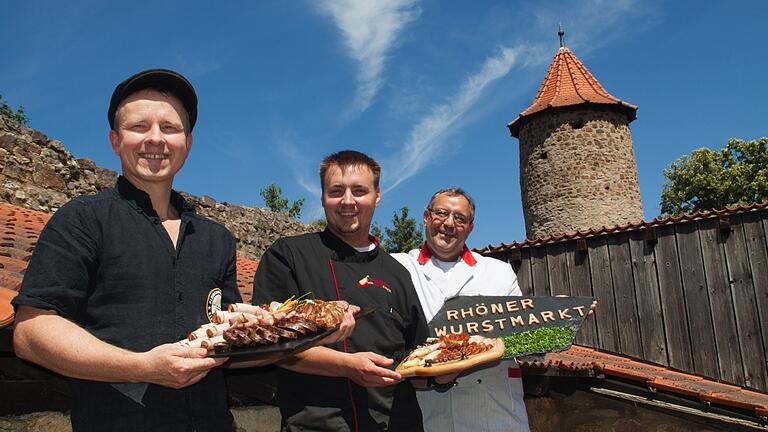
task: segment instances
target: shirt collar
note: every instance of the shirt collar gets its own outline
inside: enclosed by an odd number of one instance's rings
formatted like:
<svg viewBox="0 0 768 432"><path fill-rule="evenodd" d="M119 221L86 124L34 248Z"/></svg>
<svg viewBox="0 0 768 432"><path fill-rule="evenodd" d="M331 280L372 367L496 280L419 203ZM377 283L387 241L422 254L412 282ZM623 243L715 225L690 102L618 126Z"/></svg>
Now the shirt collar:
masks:
<svg viewBox="0 0 768 432"><path fill-rule="evenodd" d="M332 250L335 258L342 261L357 262L366 262L371 261L377 257L380 248L379 243L374 237L369 235L369 240L377 246L373 250L366 252L359 252L343 240L335 235L327 226L326 229L320 233L322 242Z"/></svg>
<svg viewBox="0 0 768 432"><path fill-rule="evenodd" d="M156 214L149 196L146 192L138 188L123 176L119 176L117 181L116 188L121 196L131 202L140 210L146 214L155 216ZM171 192L170 203L177 211L181 215L186 212L193 212L195 208L193 204L186 200L177 192L173 190Z"/></svg>
<svg viewBox="0 0 768 432"><path fill-rule="evenodd" d="M418 256L417 260L420 265L425 265L433 255L431 251L425 243L421 249ZM464 244L460 257L467 265L471 266L475 266L477 262L469 249Z"/></svg>

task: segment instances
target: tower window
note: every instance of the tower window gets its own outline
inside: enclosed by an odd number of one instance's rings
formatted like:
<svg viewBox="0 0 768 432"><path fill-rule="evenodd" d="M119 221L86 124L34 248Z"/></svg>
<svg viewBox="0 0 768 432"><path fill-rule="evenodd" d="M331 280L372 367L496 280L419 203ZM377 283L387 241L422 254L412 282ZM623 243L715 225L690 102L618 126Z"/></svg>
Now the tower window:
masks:
<svg viewBox="0 0 768 432"><path fill-rule="evenodd" d="M540 155L540 159L548 159L548 153L546 151L542 151Z"/></svg>

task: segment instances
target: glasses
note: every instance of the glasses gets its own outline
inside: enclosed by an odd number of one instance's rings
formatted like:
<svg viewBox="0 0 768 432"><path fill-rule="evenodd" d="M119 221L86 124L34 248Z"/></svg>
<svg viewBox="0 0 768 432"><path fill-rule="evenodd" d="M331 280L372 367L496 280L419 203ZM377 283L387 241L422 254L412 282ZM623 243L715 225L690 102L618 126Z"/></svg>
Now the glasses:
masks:
<svg viewBox="0 0 768 432"><path fill-rule="evenodd" d="M452 212L445 209L439 208L434 209L432 208L427 208L427 210L432 216L436 220L440 222L445 222L452 214L454 222L457 226L465 226L471 223L468 217L460 213Z"/></svg>

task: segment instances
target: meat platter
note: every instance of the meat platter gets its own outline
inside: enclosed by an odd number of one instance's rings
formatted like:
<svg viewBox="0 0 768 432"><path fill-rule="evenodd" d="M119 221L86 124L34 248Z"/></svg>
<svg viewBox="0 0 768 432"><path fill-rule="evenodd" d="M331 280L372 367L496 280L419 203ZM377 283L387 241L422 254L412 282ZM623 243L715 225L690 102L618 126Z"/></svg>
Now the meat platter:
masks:
<svg viewBox="0 0 768 432"><path fill-rule="evenodd" d="M209 352L208 357L234 357L247 356L255 359L270 358L282 358L287 357L317 345L321 340L330 335L338 329L338 324L333 327L325 330L321 329L316 333L299 337L296 339L282 339L274 343L262 345L258 345L236 348L219 348L215 346L213 350ZM354 317L358 319L373 313L375 309L363 308Z"/></svg>
<svg viewBox="0 0 768 432"><path fill-rule="evenodd" d="M204 325L189 333L188 337L178 342L181 346L202 347L209 350L208 357L232 357L247 356L256 360L282 358L316 345L339 328L345 313L350 312L357 318L373 313L372 309L363 310L344 301L328 301L291 298L281 303L276 302L261 306L239 303L229 305L228 310L216 312L213 317L213 322Z"/></svg>

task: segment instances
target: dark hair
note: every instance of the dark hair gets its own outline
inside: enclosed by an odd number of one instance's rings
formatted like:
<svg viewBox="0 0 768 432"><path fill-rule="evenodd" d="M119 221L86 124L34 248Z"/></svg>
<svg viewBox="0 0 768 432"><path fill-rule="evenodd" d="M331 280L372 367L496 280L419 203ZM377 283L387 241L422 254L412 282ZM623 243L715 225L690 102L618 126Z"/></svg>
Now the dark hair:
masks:
<svg viewBox="0 0 768 432"><path fill-rule="evenodd" d="M469 216L469 223L472 223L474 221L475 213L475 205L474 201L470 195L465 191L461 188L457 187L448 187L450 188L445 188L438 191L433 194L427 206L427 210L432 209L433 201L440 195L445 194L449 196L463 196L467 200L470 205L471 213Z"/></svg>
<svg viewBox="0 0 768 432"><path fill-rule="evenodd" d="M321 188L324 188L324 178L329 168L334 165L339 166L342 170L351 166L366 166L372 172L374 179L374 187L379 190L379 185L381 172L381 168L377 161L362 152L351 150L342 150L326 156L320 163L320 172Z"/></svg>

